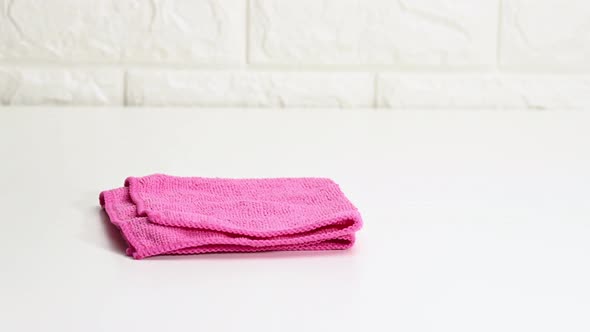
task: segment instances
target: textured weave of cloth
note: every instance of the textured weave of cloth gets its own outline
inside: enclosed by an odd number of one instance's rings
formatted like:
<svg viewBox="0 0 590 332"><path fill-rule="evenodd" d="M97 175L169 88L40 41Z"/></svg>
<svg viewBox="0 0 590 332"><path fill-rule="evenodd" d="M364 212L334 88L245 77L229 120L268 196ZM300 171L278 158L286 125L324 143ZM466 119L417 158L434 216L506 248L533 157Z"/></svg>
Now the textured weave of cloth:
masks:
<svg viewBox="0 0 590 332"><path fill-rule="evenodd" d="M144 177L130 177L126 179L124 187L105 191L100 194L100 203L106 211L111 222L118 227L128 245L127 254L137 259L164 254L196 254L218 252L250 252L284 250L323 250L346 249L354 244L356 231L361 228L362 222L359 212L332 180L323 178L232 179L187 177L177 177L158 174Z"/></svg>

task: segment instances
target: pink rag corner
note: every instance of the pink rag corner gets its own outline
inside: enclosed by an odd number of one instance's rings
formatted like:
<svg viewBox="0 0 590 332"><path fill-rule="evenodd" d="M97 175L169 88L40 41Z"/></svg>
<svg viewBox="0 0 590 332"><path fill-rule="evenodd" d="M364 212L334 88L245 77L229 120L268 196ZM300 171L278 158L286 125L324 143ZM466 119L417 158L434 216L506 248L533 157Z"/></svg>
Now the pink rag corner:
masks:
<svg viewBox="0 0 590 332"><path fill-rule="evenodd" d="M324 250L347 249L354 244L356 231L361 228L362 220L358 211L332 180L323 178L230 179L189 177L177 177L157 174L144 177L128 177L124 187L105 191L100 194L100 203L106 211L112 223L118 227L128 244L127 254L137 259L164 254L195 254L217 252L250 252L284 250Z"/></svg>

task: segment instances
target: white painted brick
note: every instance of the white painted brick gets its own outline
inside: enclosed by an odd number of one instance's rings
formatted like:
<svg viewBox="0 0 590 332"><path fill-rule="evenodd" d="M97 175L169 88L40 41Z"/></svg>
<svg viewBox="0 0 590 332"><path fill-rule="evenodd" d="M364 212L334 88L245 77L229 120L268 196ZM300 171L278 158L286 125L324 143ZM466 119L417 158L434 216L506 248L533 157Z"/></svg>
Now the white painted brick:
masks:
<svg viewBox="0 0 590 332"><path fill-rule="evenodd" d="M446 0L401 0L397 1L379 0L360 1L356 0L253 0L251 11L250 59L255 63L283 64L288 63L323 64L383 64L436 65L487 65L496 63L496 39L498 4L497 0Z"/></svg>
<svg viewBox="0 0 590 332"><path fill-rule="evenodd" d="M296 72L277 73L273 72L256 72L198 71L188 72L180 70L159 71L155 70L137 70L128 73L127 100L130 105L155 106L171 105L182 106L204 106L237 107L241 106L260 107L372 107L374 102L374 82L373 75L369 73L334 73L322 72L318 73Z"/></svg>
<svg viewBox="0 0 590 332"><path fill-rule="evenodd" d="M392 73L380 75L378 79L378 106L382 107L402 109L423 108L433 108L462 109L471 108L478 109L491 108L510 109L514 108L533 109L581 109L590 107L590 77L578 75L500 75L457 74L453 75L445 74L407 74L403 75Z"/></svg>
<svg viewBox="0 0 590 332"><path fill-rule="evenodd" d="M50 69L15 68L0 68L0 105L45 105L49 104L56 105L123 105L123 73L117 70Z"/></svg>
<svg viewBox="0 0 590 332"><path fill-rule="evenodd" d="M560 66L573 67L578 66L590 68L590 5L587 0L508 0L503 2L503 12L501 32L501 63L510 66L524 66L528 67L537 65L553 67Z"/></svg>
<svg viewBox="0 0 590 332"><path fill-rule="evenodd" d="M0 59L21 60L103 62L123 62L233 63L244 62L245 22L245 5L243 0L225 0L221 1L207 0L54 0L0 0Z"/></svg>

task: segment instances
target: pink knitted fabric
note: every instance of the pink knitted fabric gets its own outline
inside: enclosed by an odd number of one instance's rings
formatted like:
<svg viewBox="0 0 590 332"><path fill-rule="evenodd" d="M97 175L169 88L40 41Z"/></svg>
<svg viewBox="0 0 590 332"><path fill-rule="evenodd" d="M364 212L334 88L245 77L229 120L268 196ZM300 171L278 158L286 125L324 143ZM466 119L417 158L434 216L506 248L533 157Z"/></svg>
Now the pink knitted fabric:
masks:
<svg viewBox="0 0 590 332"><path fill-rule="evenodd" d="M128 244L127 254L137 259L164 254L195 254L215 252L249 252L283 250L318 250L347 249L354 244L356 231L361 228L362 222L359 212L340 190L338 185L329 179L317 178L237 179L178 177L157 174L144 177L129 177L122 188L104 191L100 195L100 203L105 209L112 223L118 227Z"/></svg>

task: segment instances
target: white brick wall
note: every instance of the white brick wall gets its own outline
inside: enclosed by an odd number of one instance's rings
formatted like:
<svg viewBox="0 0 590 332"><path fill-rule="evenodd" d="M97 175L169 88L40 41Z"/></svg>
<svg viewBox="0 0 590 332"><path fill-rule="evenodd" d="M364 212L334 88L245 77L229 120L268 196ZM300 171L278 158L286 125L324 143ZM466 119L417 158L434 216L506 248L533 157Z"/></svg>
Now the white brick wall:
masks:
<svg viewBox="0 0 590 332"><path fill-rule="evenodd" d="M260 107L487 108L576 109L590 108L590 2L581 0L178 0L0 0L0 105L86 105Z"/></svg>

